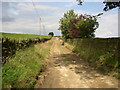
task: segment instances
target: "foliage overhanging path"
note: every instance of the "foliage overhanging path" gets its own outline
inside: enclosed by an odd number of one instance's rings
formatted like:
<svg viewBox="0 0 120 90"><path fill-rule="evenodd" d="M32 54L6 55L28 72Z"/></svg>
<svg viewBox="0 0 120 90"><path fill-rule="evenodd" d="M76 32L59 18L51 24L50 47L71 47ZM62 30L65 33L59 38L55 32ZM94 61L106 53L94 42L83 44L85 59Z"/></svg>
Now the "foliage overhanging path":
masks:
<svg viewBox="0 0 120 90"><path fill-rule="evenodd" d="M73 53L68 49L65 46L61 45L61 41L62 42L58 37L53 37L53 44L51 48L49 57L46 60L47 65L45 71L40 76L40 77L37 82L35 86L35 88L117 88L118 86L118 81L112 77L105 75L104 75L96 70L95 68L89 66L89 64L82 59L81 58L81 57ZM41 84L41 79L42 75L44 78L42 82Z"/></svg>

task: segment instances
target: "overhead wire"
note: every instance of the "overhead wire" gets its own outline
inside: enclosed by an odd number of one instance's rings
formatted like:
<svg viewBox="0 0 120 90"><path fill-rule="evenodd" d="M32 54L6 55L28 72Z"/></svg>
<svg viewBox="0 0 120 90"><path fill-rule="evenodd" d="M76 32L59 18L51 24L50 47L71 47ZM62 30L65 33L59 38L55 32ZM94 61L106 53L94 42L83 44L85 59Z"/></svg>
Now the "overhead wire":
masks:
<svg viewBox="0 0 120 90"><path fill-rule="evenodd" d="M36 13L41 20L41 18L39 14L33 1L34 0L31 0Z"/></svg>
<svg viewBox="0 0 120 90"><path fill-rule="evenodd" d="M31 0L36 13L39 18L40 24L40 36L41 34L41 17L40 16L34 3L33 0Z"/></svg>

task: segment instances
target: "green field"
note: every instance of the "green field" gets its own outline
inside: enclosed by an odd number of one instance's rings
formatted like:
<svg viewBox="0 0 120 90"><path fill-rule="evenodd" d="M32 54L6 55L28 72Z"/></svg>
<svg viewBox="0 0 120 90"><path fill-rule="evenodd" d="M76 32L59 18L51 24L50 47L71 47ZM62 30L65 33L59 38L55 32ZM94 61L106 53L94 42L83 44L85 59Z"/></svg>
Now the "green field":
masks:
<svg viewBox="0 0 120 90"><path fill-rule="evenodd" d="M33 34L22 34L10 33L0 33L2 36L2 37L6 37L18 39L29 38L39 38L37 37L44 38L50 38L50 36L37 35Z"/></svg>

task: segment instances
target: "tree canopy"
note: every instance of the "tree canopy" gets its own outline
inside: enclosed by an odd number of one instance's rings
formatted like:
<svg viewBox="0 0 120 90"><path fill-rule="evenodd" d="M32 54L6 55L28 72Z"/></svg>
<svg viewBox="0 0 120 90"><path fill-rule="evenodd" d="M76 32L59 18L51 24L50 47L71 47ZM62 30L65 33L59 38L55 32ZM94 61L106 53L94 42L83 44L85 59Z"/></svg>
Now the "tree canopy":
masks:
<svg viewBox="0 0 120 90"><path fill-rule="evenodd" d="M102 10L107 11L117 7L120 7L120 0L117 0L117 2L107 2L109 1L105 2L106 1L103 2L105 5L104 9Z"/></svg>
<svg viewBox="0 0 120 90"><path fill-rule="evenodd" d="M104 0L103 4L105 4L105 6L103 10L106 11L119 7L120 9L120 0L112 0L114 1L110 0ZM82 5L83 1L81 0L75 0L79 2L78 6L79 5Z"/></svg>
<svg viewBox="0 0 120 90"><path fill-rule="evenodd" d="M49 35L54 36L54 33L53 32L49 32L48 36Z"/></svg>
<svg viewBox="0 0 120 90"><path fill-rule="evenodd" d="M60 19L59 23L60 23L58 30L61 30L62 36L67 39L70 38L71 38L71 37L69 33L70 33L69 27L70 21L78 16L78 15L74 13L74 10L70 10L66 13L64 13L64 16Z"/></svg>
<svg viewBox="0 0 120 90"><path fill-rule="evenodd" d="M96 29L97 29L99 25L97 21L97 18L95 16L87 15L82 15L81 13L81 15L76 18L75 17L72 21L71 19L70 26L70 32L72 33L70 33L73 38L81 38L86 37L84 38L93 37L96 35L94 33Z"/></svg>
<svg viewBox="0 0 120 90"><path fill-rule="evenodd" d="M60 19L59 24L60 22L59 30L61 30L63 38L67 39L72 38L81 38L86 37L86 38L90 37L94 37L95 35L94 33L96 29L97 29L99 25L97 21L97 17L101 15L100 13L100 15L98 14L97 16L85 15L87 14L83 15L82 14L80 15L76 14L75 15L74 10L72 10L68 11L68 12L64 14L64 17Z"/></svg>

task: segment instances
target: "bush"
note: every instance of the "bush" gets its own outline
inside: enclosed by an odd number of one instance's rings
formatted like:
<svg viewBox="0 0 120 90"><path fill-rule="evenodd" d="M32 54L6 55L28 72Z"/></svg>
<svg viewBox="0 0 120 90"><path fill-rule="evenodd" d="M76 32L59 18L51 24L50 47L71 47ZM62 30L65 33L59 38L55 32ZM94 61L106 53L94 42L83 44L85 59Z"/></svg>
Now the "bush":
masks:
<svg viewBox="0 0 120 90"><path fill-rule="evenodd" d="M79 17L75 18L72 20L71 20L69 28L70 28L70 35L74 38L81 38L86 37L84 38L93 37L96 35L94 33L96 29L97 29L99 25L96 18L98 18L96 16L84 15L80 15Z"/></svg>
<svg viewBox="0 0 120 90"><path fill-rule="evenodd" d="M51 35L53 38L54 34L53 32L49 32L48 36L49 35Z"/></svg>
<svg viewBox="0 0 120 90"><path fill-rule="evenodd" d="M74 13L74 10L69 10L66 14L65 12L63 18L61 18L59 22L60 24L58 30L61 30L62 36L64 39L68 39L71 38L69 26L70 25L70 21L78 16L78 15Z"/></svg>
<svg viewBox="0 0 120 90"><path fill-rule="evenodd" d="M59 24L60 22L59 29L60 31L61 29L62 36L64 39L79 38L83 37L87 38L90 37L94 37L95 35L94 33L96 29L97 29L99 25L97 21L97 18L101 15L103 14L101 13L95 16L89 15L82 15L82 14L78 16L78 14L76 14L75 15L74 10L70 10L66 13L64 13L64 17L60 19Z"/></svg>

